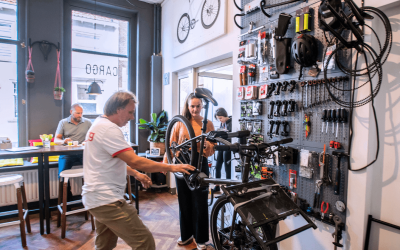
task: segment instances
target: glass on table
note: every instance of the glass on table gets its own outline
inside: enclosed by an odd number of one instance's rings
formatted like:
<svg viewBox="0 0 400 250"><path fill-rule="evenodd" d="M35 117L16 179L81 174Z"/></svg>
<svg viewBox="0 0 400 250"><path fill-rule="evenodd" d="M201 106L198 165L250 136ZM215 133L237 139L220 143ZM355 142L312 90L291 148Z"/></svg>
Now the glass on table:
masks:
<svg viewBox="0 0 400 250"><path fill-rule="evenodd" d="M73 141L68 141L68 146L72 146L73 145Z"/></svg>

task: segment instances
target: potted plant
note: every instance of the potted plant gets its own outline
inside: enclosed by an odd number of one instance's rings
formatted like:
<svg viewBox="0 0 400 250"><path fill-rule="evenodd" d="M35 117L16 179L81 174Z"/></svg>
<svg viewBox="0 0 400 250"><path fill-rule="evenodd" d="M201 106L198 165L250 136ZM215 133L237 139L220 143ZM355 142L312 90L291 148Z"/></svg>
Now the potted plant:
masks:
<svg viewBox="0 0 400 250"><path fill-rule="evenodd" d="M139 119L139 123L136 124L139 126L139 129L143 129L150 130L151 132L148 138L148 140L150 143L150 148L160 148L160 155L163 155L165 152L165 134L167 129L168 123L168 116L167 112L163 110L157 117L157 113L152 113L151 116L152 120L149 122L143 119Z"/></svg>
<svg viewBox="0 0 400 250"><path fill-rule="evenodd" d="M54 99L57 100L62 100L63 96L63 94L66 90L62 87L55 87L54 90Z"/></svg>

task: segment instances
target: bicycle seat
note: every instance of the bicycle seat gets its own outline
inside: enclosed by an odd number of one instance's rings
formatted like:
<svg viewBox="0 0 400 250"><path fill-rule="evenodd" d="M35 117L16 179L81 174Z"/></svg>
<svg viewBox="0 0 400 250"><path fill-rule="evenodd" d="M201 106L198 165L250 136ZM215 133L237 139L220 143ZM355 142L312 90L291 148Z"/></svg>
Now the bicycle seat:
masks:
<svg viewBox="0 0 400 250"><path fill-rule="evenodd" d="M197 98L201 98L205 99L205 100L210 102L215 106L219 105L218 104L218 102L213 98L212 93L211 91L205 88L196 88L194 91L194 93Z"/></svg>

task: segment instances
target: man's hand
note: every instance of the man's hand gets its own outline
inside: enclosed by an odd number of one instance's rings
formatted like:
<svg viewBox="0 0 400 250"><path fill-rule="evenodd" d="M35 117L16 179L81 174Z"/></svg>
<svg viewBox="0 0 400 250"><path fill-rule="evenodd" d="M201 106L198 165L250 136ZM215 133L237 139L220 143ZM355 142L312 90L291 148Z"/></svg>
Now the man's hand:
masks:
<svg viewBox="0 0 400 250"><path fill-rule="evenodd" d="M72 141L72 139L68 138L67 137L64 141L64 144L67 144L69 142L67 141Z"/></svg>
<svg viewBox="0 0 400 250"><path fill-rule="evenodd" d="M134 177L135 177L135 179L141 182L143 187L147 189L147 188L151 187L152 183L152 182L149 176L146 175L141 173L137 173Z"/></svg>
<svg viewBox="0 0 400 250"><path fill-rule="evenodd" d="M169 165L171 166L171 172L181 172L187 174L191 174L187 171L194 171L195 169L196 168L192 166L187 164L173 164Z"/></svg>

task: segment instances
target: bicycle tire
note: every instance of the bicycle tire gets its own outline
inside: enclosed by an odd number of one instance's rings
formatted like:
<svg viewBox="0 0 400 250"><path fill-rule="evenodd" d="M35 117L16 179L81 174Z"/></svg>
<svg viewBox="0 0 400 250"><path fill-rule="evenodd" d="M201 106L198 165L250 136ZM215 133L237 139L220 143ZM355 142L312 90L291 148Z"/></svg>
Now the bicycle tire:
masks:
<svg viewBox="0 0 400 250"><path fill-rule="evenodd" d="M226 197L225 195L221 195L212 208L210 218L210 227L212 239L216 250L224 250L231 249L230 246L225 247L222 245L219 233L219 231L222 228L218 226L218 221L221 217L219 212L221 211L222 207L229 208L228 210L229 216L225 216L228 222L224 222L224 229L228 226L230 227L232 222L233 212L233 207ZM270 225L263 225L262 230L266 238L272 238L276 235L271 234L271 229ZM269 250L278 250L276 243L269 246ZM262 249L258 244L250 249ZM240 216L238 214L236 221L240 220ZM226 234L229 235L228 229ZM227 207L224 206L227 205ZM250 231L247 232L250 233Z"/></svg>
<svg viewBox="0 0 400 250"><path fill-rule="evenodd" d="M211 1L209 0L205 0L201 11L201 20L202 26L206 29L208 29L212 27L216 21L219 15L220 7L221 7L220 2L220 0L216 0L218 3L218 7L216 15L214 19L211 23L212 24L207 25L204 23L203 16L204 11L207 1Z"/></svg>
<svg viewBox="0 0 400 250"><path fill-rule="evenodd" d="M165 144L166 152L169 164L173 164L173 159L170 148L171 146L171 136L172 130L175 124L179 122L181 122L185 127L188 132L190 138L188 138L189 140L195 137L195 134L192 126L188 119L183 116L179 115L178 115L174 117L173 117L169 123L167 128ZM188 163L189 164L196 167L196 155L197 154L191 153L190 160ZM190 142L190 146L192 150L192 152L197 152L197 144L194 140ZM184 175L179 172L174 173L174 174L177 178L182 179Z"/></svg>
<svg viewBox="0 0 400 250"><path fill-rule="evenodd" d="M189 34L190 30L190 18L188 14L186 13L184 13L181 17L178 23L177 28L177 38L180 43L184 43L186 40ZM180 28L180 24L182 20L183 22L182 18L183 19L186 17L188 21L188 23L187 32L185 36L181 39L179 35Z"/></svg>

